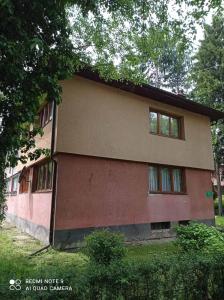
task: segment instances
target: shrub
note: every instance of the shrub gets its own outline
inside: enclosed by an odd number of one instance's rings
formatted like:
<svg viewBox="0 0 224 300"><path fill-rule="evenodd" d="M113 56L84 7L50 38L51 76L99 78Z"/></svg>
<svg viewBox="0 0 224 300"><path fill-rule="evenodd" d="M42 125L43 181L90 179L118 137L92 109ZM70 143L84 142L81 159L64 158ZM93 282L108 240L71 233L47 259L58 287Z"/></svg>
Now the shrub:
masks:
<svg viewBox="0 0 224 300"><path fill-rule="evenodd" d="M176 244L181 248L181 250L189 252L190 251L198 251L198 250L210 252L215 252L219 251L224 252L224 235L214 227L210 227L204 224L192 222L187 226L179 226L176 228L177 236Z"/></svg>
<svg viewBox="0 0 224 300"><path fill-rule="evenodd" d="M91 262L99 264L109 265L112 262L121 260L125 255L126 250L124 244L124 239L123 235L115 233L113 233L108 230L97 230L85 238L86 246L84 251L89 257Z"/></svg>
<svg viewBox="0 0 224 300"><path fill-rule="evenodd" d="M109 265L99 265L90 263L85 272L84 277L85 283L83 286L84 289L82 294L83 300L94 299L103 299L105 300L118 299L122 300L127 299L145 299L156 300L161 299L165 300L176 299L195 299L199 300L210 299L223 299L224 289L223 280L224 282L224 254L209 254L205 256L203 253L198 252L194 253L185 253L178 256L162 257L160 258L156 257L142 263L136 262L129 263L125 260L121 264L113 262Z"/></svg>

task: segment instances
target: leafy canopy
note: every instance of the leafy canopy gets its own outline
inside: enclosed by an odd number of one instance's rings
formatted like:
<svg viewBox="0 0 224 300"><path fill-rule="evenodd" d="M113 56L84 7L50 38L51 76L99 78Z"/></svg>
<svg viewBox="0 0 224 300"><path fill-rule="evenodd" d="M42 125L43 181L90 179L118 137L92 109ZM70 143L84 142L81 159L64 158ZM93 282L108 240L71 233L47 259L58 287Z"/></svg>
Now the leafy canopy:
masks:
<svg viewBox="0 0 224 300"><path fill-rule="evenodd" d="M210 107L224 111L224 16L223 12L221 12L214 16L211 25L205 25L204 38L201 42L199 49L195 56L195 62L191 74L191 78L194 88L192 93L195 100ZM223 120L221 120L215 124L212 129L213 137L213 144L215 159L218 164L224 163L224 127Z"/></svg>

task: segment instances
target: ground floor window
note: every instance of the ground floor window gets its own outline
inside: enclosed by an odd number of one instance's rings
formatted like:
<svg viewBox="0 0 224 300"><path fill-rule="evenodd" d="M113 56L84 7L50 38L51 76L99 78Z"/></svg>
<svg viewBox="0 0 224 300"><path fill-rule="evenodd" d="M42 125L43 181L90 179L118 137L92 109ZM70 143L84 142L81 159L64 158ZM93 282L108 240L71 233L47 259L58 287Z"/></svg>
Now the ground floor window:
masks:
<svg viewBox="0 0 224 300"><path fill-rule="evenodd" d="M7 179L6 180L6 186L5 190L6 194L10 194L11 190L11 179L9 178Z"/></svg>
<svg viewBox="0 0 224 300"><path fill-rule="evenodd" d="M13 194L17 194L18 184L19 175L18 174L12 177L11 194L12 193Z"/></svg>
<svg viewBox="0 0 224 300"><path fill-rule="evenodd" d="M150 165L149 168L149 191L152 193L184 193L186 190L184 171L184 168L166 166L154 165Z"/></svg>
<svg viewBox="0 0 224 300"><path fill-rule="evenodd" d="M52 161L46 161L43 163L39 164L34 167L33 189L33 191L47 191L52 189L52 185L53 169L53 165Z"/></svg>
<svg viewBox="0 0 224 300"><path fill-rule="evenodd" d="M21 173L19 179L20 186L19 187L19 193L27 193L29 189L29 179L30 169L24 168Z"/></svg>

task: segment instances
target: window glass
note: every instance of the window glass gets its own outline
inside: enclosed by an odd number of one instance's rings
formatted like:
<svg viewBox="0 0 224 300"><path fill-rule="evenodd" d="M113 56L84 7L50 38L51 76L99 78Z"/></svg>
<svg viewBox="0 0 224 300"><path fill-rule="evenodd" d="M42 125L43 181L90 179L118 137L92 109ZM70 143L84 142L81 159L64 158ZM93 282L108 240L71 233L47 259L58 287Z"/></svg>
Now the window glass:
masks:
<svg viewBox="0 0 224 300"><path fill-rule="evenodd" d="M158 131L158 124L157 122L158 114L154 112L150 112L150 132L153 133L157 133Z"/></svg>
<svg viewBox="0 0 224 300"><path fill-rule="evenodd" d="M172 118L170 118L171 124L171 135L175 137L179 137L179 132L178 123L178 119L170 117Z"/></svg>
<svg viewBox="0 0 224 300"><path fill-rule="evenodd" d="M52 120L53 112L53 104L51 101L49 104L49 120Z"/></svg>
<svg viewBox="0 0 224 300"><path fill-rule="evenodd" d="M174 192L181 192L181 170L179 169L173 169L173 184Z"/></svg>
<svg viewBox="0 0 224 300"><path fill-rule="evenodd" d="M52 189L52 183L53 169L53 165L51 161L49 162L47 162L41 165L36 166L34 171L36 175L36 179L33 186L33 190L39 191L48 190Z"/></svg>
<svg viewBox="0 0 224 300"><path fill-rule="evenodd" d="M45 164L41 167L43 170L43 176L42 174L43 178L42 185L42 190L46 189L47 175L47 164Z"/></svg>
<svg viewBox="0 0 224 300"><path fill-rule="evenodd" d="M42 109L39 114L39 117L40 125L42 128L46 125L52 120L53 108L52 102L50 102L46 104Z"/></svg>
<svg viewBox="0 0 224 300"><path fill-rule="evenodd" d="M10 193L11 191L11 182L10 178L6 180L6 193Z"/></svg>
<svg viewBox="0 0 224 300"><path fill-rule="evenodd" d="M160 115L160 130L162 135L170 136L169 135L169 120L170 118L168 116L164 115Z"/></svg>
<svg viewBox="0 0 224 300"><path fill-rule="evenodd" d="M154 166L149 166L149 190L150 192L173 193L179 193L184 192L184 185L185 187L183 180L184 180L183 175L183 170L180 168L168 166L162 166L152 165Z"/></svg>
<svg viewBox="0 0 224 300"><path fill-rule="evenodd" d="M49 162L48 165L48 169L47 184L47 188L50 189L52 188L52 175L53 171L52 173L53 166L52 162Z"/></svg>
<svg viewBox="0 0 224 300"><path fill-rule="evenodd" d="M156 167L150 166L149 171L149 181L150 191L157 191L159 190L158 183L158 168Z"/></svg>
<svg viewBox="0 0 224 300"><path fill-rule="evenodd" d="M19 183L20 183L19 187L19 191L20 193L24 193L28 192L29 188L29 175L30 171L29 169L25 169L27 170L21 172L23 173L19 176L22 178L19 178Z"/></svg>
<svg viewBox="0 0 224 300"><path fill-rule="evenodd" d="M154 134L159 134L165 136L173 137L177 138L181 138L181 128L180 128L182 123L181 123L179 118L170 116L169 114L162 114L164 113L150 111L150 132Z"/></svg>
<svg viewBox="0 0 224 300"><path fill-rule="evenodd" d="M38 167L37 176L37 190L42 190L43 188L43 166L39 166L41 167Z"/></svg>
<svg viewBox="0 0 224 300"><path fill-rule="evenodd" d="M13 177L12 180L12 193L17 193L18 181L19 176L17 175Z"/></svg>
<svg viewBox="0 0 224 300"><path fill-rule="evenodd" d="M165 192L170 192L171 190L171 180L170 175L169 168L161 168L161 173L162 187L162 191Z"/></svg>

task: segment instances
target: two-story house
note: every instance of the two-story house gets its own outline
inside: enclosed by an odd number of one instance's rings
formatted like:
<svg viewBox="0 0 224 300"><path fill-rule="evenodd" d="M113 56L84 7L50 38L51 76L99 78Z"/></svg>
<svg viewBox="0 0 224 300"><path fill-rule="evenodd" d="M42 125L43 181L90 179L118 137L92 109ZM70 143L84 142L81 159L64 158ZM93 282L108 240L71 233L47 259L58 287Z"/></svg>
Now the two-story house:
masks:
<svg viewBox="0 0 224 300"><path fill-rule="evenodd" d="M126 240L146 240L173 236L173 226L177 224L185 224L190 220L196 220L210 225L214 224L213 200L210 196L212 190L211 173L214 169L210 129L210 122L224 117L223 113L157 88L145 85L141 86L113 81L105 82L97 74L90 71L84 71L75 75L72 79L61 82L63 92L61 104L53 110L51 104L44 106L40 112L40 119L45 134L37 140L37 147L49 147L52 151L52 160L41 158L35 162L29 162L26 166L18 165L8 177L8 219L22 229L40 239L57 247L64 248L74 247L89 233L96 228L107 228L124 233Z"/></svg>

